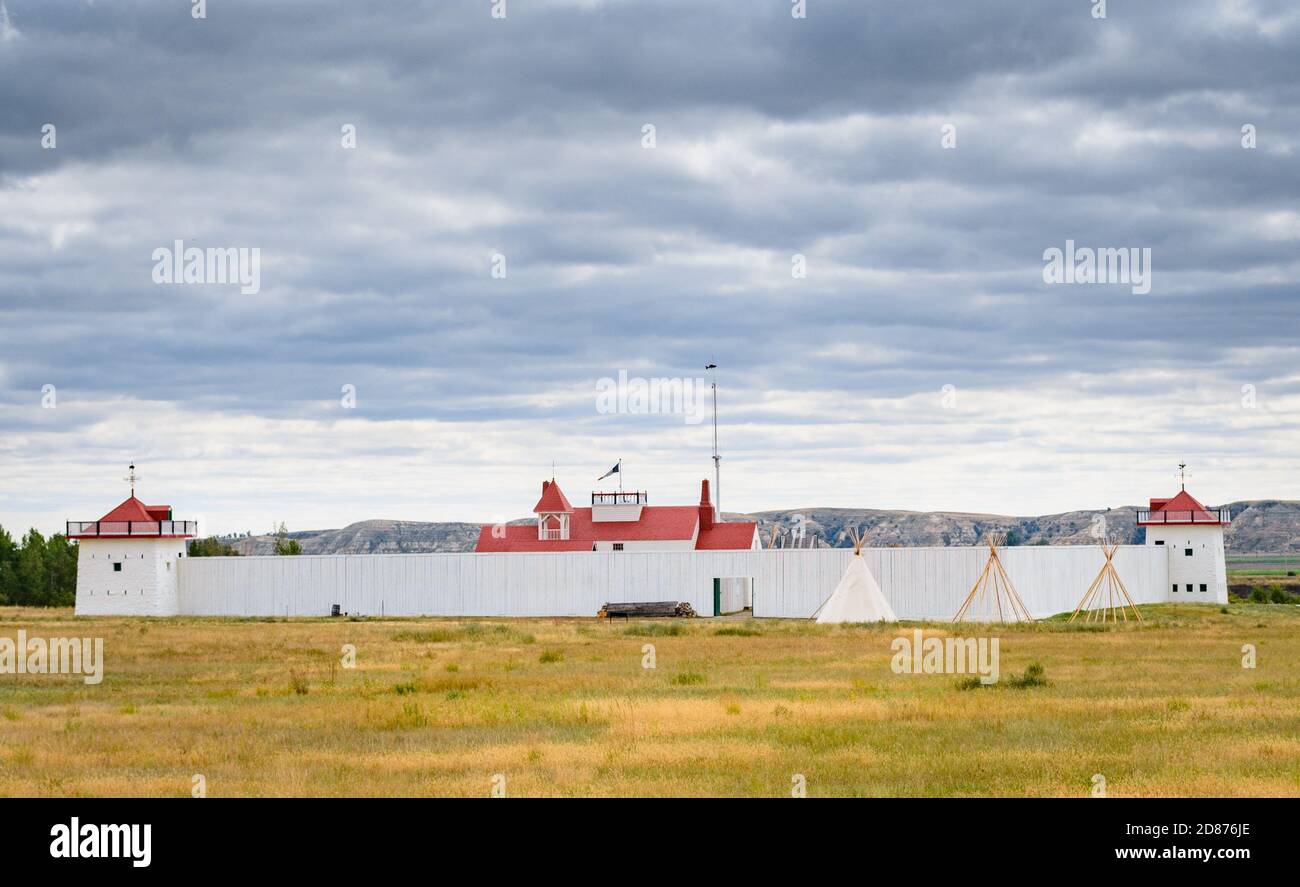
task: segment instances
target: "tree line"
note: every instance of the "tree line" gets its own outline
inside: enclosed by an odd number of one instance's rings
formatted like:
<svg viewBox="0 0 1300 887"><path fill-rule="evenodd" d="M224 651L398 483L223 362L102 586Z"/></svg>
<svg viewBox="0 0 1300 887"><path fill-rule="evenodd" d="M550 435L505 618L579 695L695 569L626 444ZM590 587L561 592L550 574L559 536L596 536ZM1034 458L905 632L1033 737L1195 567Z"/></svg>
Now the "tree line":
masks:
<svg viewBox="0 0 1300 887"><path fill-rule="evenodd" d="M66 607L75 604L77 547L62 534L55 534L47 538L33 528L17 542L4 528L0 526L0 604L18 606L45 606Z"/></svg>

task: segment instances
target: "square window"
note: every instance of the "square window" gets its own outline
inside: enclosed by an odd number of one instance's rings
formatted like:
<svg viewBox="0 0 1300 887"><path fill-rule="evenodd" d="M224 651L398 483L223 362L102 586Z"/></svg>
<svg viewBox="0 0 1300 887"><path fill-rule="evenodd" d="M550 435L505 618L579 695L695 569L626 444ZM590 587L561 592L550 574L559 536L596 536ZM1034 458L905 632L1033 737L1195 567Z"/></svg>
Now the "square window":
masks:
<svg viewBox="0 0 1300 887"><path fill-rule="evenodd" d="M114 572L122 572L122 562L114 562L113 567Z"/></svg>
<svg viewBox="0 0 1300 887"><path fill-rule="evenodd" d="M1193 590L1193 585L1191 584L1187 584L1186 587L1186 591L1188 592L1192 592Z"/></svg>
<svg viewBox="0 0 1300 887"><path fill-rule="evenodd" d="M624 550L624 543L612 543L612 549L616 551L620 551Z"/></svg>
<svg viewBox="0 0 1300 887"><path fill-rule="evenodd" d="M1207 584L1200 584L1199 588L1200 592L1207 592L1208 589Z"/></svg>
<svg viewBox="0 0 1300 887"><path fill-rule="evenodd" d="M1178 588L1177 583L1172 586L1172 591L1177 594Z"/></svg>
<svg viewBox="0 0 1300 887"><path fill-rule="evenodd" d="M1193 549L1189 548L1186 548L1184 553L1187 557L1193 556Z"/></svg>

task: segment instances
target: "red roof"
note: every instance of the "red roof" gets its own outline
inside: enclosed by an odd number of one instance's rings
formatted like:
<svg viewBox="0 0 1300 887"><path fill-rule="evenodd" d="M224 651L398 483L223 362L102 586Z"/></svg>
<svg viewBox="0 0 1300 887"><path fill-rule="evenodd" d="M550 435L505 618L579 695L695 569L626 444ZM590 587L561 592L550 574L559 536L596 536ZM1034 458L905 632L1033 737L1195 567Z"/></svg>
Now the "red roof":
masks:
<svg viewBox="0 0 1300 887"><path fill-rule="evenodd" d="M503 552L550 552L591 551L594 543L589 540L542 540L538 538L538 531L535 524L527 525L508 525L503 528L506 534L504 538L496 538L493 534L494 525L483 525L475 550L480 553Z"/></svg>
<svg viewBox="0 0 1300 887"><path fill-rule="evenodd" d="M1183 490L1171 499L1155 498L1150 499L1150 520L1138 521L1138 525L1201 524L1213 524L1222 523L1219 513L1212 512L1190 494Z"/></svg>
<svg viewBox="0 0 1300 887"><path fill-rule="evenodd" d="M639 521L593 521L591 507L573 509L554 481L543 482L542 498L534 509L536 513L565 512L570 514L569 540L539 540L536 524L510 525L498 529L494 536L494 525L483 525L475 551L482 552L541 551L591 551L596 542L681 542L696 539L696 550L751 549L757 527L756 523L714 524L711 530L701 527L701 506L642 506Z"/></svg>
<svg viewBox="0 0 1300 887"><path fill-rule="evenodd" d="M169 506L147 506L132 495L126 500L100 519L100 522L109 522L132 521L149 522L168 519L165 514L170 511ZM151 514L151 509L163 509L164 515L161 519Z"/></svg>
<svg viewBox="0 0 1300 887"><path fill-rule="evenodd" d="M542 496L533 510L535 513L558 512L568 513L574 510L554 479L550 481L542 481Z"/></svg>
<svg viewBox="0 0 1300 887"><path fill-rule="evenodd" d="M696 550L746 550L752 548L757 530L757 524L752 522L714 524L711 529L701 530L697 541Z"/></svg>
<svg viewBox="0 0 1300 887"><path fill-rule="evenodd" d="M171 507L167 505L146 505L133 495L95 522L68 522L68 538L89 538L127 536L178 538L191 538L196 527L193 522L173 521Z"/></svg>

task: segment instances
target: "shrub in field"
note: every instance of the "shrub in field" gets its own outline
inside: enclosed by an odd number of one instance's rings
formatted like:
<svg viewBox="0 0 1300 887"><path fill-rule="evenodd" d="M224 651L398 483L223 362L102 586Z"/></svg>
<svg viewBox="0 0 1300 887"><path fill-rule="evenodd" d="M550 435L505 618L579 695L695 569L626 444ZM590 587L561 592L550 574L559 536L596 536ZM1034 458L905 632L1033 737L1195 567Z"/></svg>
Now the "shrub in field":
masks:
<svg viewBox="0 0 1300 887"><path fill-rule="evenodd" d="M392 715L385 727L392 730L415 729L426 727L429 723L428 715L418 703L412 701L404 703L400 712Z"/></svg>
<svg viewBox="0 0 1300 887"><path fill-rule="evenodd" d="M1261 587L1256 586L1251 593L1251 601L1257 603L1268 603L1268 593Z"/></svg>
<svg viewBox="0 0 1300 887"><path fill-rule="evenodd" d="M306 675L296 670L291 670L289 674L289 684L292 692L298 695L307 695L309 691L309 687Z"/></svg>
<svg viewBox="0 0 1300 887"><path fill-rule="evenodd" d="M539 662L545 664L563 661L564 655L562 651L554 650L544 650L539 657Z"/></svg>
<svg viewBox="0 0 1300 887"><path fill-rule="evenodd" d="M704 684L706 679L704 675L696 672L688 671L684 671L678 673L672 680L672 684L683 685L697 685Z"/></svg>
<svg viewBox="0 0 1300 887"><path fill-rule="evenodd" d="M959 680L955 686L958 691L973 690L988 687L994 687L1005 686L1017 689L1023 689L1050 685L1045 676L1045 670L1041 664L1035 662L1028 665L1023 675L1010 674L1004 679L994 684L986 684L982 682L979 675L970 675Z"/></svg>
<svg viewBox="0 0 1300 887"><path fill-rule="evenodd" d="M1045 676L1045 671L1042 665L1036 662L1029 665L1023 675L1010 675L1006 681L1007 685L1013 688L1024 689L1039 686L1045 686L1049 684Z"/></svg>

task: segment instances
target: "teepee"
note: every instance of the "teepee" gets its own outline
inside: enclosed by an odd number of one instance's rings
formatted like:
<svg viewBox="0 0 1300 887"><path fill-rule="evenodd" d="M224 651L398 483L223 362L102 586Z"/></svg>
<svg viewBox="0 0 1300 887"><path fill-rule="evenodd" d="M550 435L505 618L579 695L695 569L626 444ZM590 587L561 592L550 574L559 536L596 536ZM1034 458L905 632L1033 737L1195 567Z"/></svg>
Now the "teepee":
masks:
<svg viewBox="0 0 1300 887"><path fill-rule="evenodd" d="M864 538L851 530L854 546L854 554L836 588L813 615L815 622L822 623L898 622L896 616L861 554Z"/></svg>
<svg viewBox="0 0 1300 887"><path fill-rule="evenodd" d="M1018 595L1003 566L998 551L1004 540L1001 536L989 532L984 539L989 549L989 557L981 574L953 618L953 622L961 622L974 611L974 615L987 615L991 620L995 615L998 622L1008 621L1005 617L1008 612L1017 621L1033 621L1032 617ZM1005 596L1006 602L1005 609L1003 602Z"/></svg>
<svg viewBox="0 0 1300 887"><path fill-rule="evenodd" d="M1084 622L1106 622L1108 614L1111 622L1118 621L1120 616L1127 622L1130 609L1139 622L1143 619L1133 602L1113 563L1113 558L1119 546L1102 544L1101 548L1105 558L1104 564L1069 619L1072 623L1081 611L1085 613Z"/></svg>

